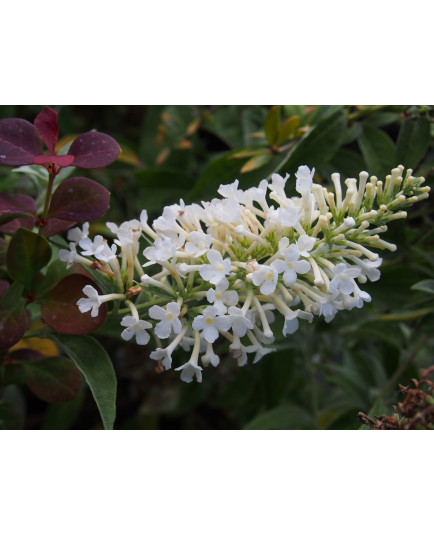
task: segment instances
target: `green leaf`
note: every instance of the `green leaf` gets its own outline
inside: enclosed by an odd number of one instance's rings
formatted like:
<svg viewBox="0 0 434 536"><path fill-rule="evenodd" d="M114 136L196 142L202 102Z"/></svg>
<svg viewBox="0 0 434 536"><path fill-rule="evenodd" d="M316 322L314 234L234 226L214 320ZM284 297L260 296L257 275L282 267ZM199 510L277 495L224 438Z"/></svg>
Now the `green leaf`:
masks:
<svg viewBox="0 0 434 536"><path fill-rule="evenodd" d="M405 120L402 125L398 137L396 151L396 162L403 165L407 168L415 169L426 153L429 147L430 141L430 121L423 117L417 119Z"/></svg>
<svg viewBox="0 0 434 536"><path fill-rule="evenodd" d="M245 425L244 429L251 430L280 429L304 430L309 429L314 429L315 425L313 416L303 408L292 404L286 404L288 405L278 407L274 409L259 415Z"/></svg>
<svg viewBox="0 0 434 536"><path fill-rule="evenodd" d="M20 364L24 370L25 381L29 389L38 397L47 402L67 402L75 399L79 391L81 383L81 375L77 368L70 360L63 357L52 357L35 361L20 361Z"/></svg>
<svg viewBox="0 0 434 536"><path fill-rule="evenodd" d="M115 372L111 361L105 350L98 341L89 336L74 336L57 334L51 337L59 346L74 362L83 375L90 388L100 413L103 423L105 429L113 430L116 412L116 398L117 382Z"/></svg>
<svg viewBox="0 0 434 536"><path fill-rule="evenodd" d="M30 289L32 282L39 270L45 266L50 261L51 255L51 249L49 243L45 238L26 229L19 229L12 238L7 251L7 268L10 276L15 280L23 284L26 289Z"/></svg>
<svg viewBox="0 0 434 536"><path fill-rule="evenodd" d="M241 169L241 173L245 173L260 168L272 160L272 155L268 153L269 154L264 154L256 156L251 158L245 163L244 164Z"/></svg>
<svg viewBox="0 0 434 536"><path fill-rule="evenodd" d="M280 106L273 106L269 111L265 120L264 129L265 134L267 139L271 146L274 146L277 141L279 133L280 124L281 108Z"/></svg>
<svg viewBox="0 0 434 536"><path fill-rule="evenodd" d="M331 160L341 144L346 128L347 119L342 110L322 120L303 136L291 152L285 167L290 173L294 172L302 165L306 165L312 168L321 169L325 164Z"/></svg>
<svg viewBox="0 0 434 536"><path fill-rule="evenodd" d="M297 129L300 125L300 117L296 115L291 117L286 120L280 128L278 133L278 137L276 143L277 146L281 145L285 141L294 137Z"/></svg>
<svg viewBox="0 0 434 536"><path fill-rule="evenodd" d="M418 290L424 292L431 293L429 294L434 294L434 280L432 279L426 279L428 280L424 280L420 281L412 286L411 287L412 290Z"/></svg>
<svg viewBox="0 0 434 536"><path fill-rule="evenodd" d="M66 430L72 428L79 416L81 410L82 410L85 399L86 390L82 388L79 392L75 399L68 402L58 403L54 403L49 406L45 415L45 419L42 428L46 430Z"/></svg>
<svg viewBox="0 0 434 536"><path fill-rule="evenodd" d="M382 178L388 174L397 164L396 159L396 150L395 145L390 137L383 131L371 126L363 125L363 133L358 139L358 143L367 167L367 171L372 175Z"/></svg>
<svg viewBox="0 0 434 536"><path fill-rule="evenodd" d="M22 422L23 418L20 409L16 406L10 403L0 401L0 430L17 430L22 428Z"/></svg>

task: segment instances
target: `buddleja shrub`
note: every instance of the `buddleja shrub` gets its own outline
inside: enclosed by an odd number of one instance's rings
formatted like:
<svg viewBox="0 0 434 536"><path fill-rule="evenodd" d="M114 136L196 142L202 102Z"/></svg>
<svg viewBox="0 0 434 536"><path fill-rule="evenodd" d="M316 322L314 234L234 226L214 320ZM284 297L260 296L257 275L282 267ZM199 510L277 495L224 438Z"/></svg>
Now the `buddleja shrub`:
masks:
<svg viewBox="0 0 434 536"><path fill-rule="evenodd" d="M82 177L67 178L51 193L60 168L72 165L87 168L109 165L119 154L118 144L103 134L90 133L77 137L66 155L56 155L57 115L46 108L35 121L35 125L16 119L0 121L0 158L4 165L38 164L48 168L49 177L43 213L37 215L34 200L25 196L2 196L3 231L8 237L4 244L8 278L1 282L1 348L6 351L24 335L29 321L26 306L37 303L39 315L51 331L50 336L84 373L99 406L106 428L113 425L115 400L107 396L107 381L115 381L108 357L97 341L85 335L103 324L109 307L121 338L151 348L150 356L159 372L175 368L184 382L202 381L203 367L220 365L220 342L225 342L239 366L257 362L272 351L277 331L289 336L298 330L300 321L312 322L316 316L331 322L340 311L363 307L372 297L359 286L380 279L381 250L395 251L396 246L380 237L392 221L407 217L407 208L429 196L423 177L414 177L411 170L398 165L383 179L361 171L358 179L347 179L343 186L339 174L332 174L333 191L313 182L314 170L299 165L294 179L274 173L256 186L243 191L237 181L219 187L220 198L198 204L175 204L164 208L162 215L149 224L146 209L135 219L118 224L107 222L107 228L115 237L111 244L101 235L89 236L89 221L100 217L108 207L109 194L103 187ZM41 382L35 381L37 366L55 384L62 375L70 392L61 396L73 396L78 374L61 358L47 358L9 351L1 370L3 384L20 380L41 397ZM60 249L57 260L45 270L52 254L48 238L66 230L70 249ZM271 136L269 120L264 128L273 147L287 136L284 125ZM286 182L294 180L296 196L287 196ZM41 138L51 154L43 156L40 145ZM68 228L83 221L81 227ZM181 359L188 351L189 360Z"/></svg>
<svg viewBox="0 0 434 536"><path fill-rule="evenodd" d="M120 153L119 144L108 135L97 132L87 132L76 137L66 154L56 154L59 131L57 112L47 106L36 117L33 124L25 120L14 118L0 120L0 166L15 166L37 165L46 169L48 173L43 207L38 211L36 200L29 196L0 193L0 231L5 237L1 239L1 259L4 265L0 282L0 351L3 355L0 371L0 386L16 383L24 383L39 397L48 402L67 401L76 398L81 382L80 368L93 390L97 403L101 405L98 389L98 374L108 374L115 383L114 375L110 360L97 342L84 336L102 325L106 317L106 310L103 306L96 317L81 314L76 305L85 285L100 291L86 271L78 267L70 274L65 272L57 259L50 263L53 256L50 238L67 230L79 222L96 220L106 212L109 206L110 194L107 189L93 180L80 176L73 176L61 181L59 175L62 169L70 167L86 169L103 168L114 162ZM57 344L72 360L57 356L46 358L38 351L13 348L28 331L30 326L40 318L45 325L34 333L47 334L47 328L56 335ZM106 410L105 426L112 426L114 408L111 413ZM86 354L92 356L92 361L83 359ZM73 341L69 340L71 335L79 336ZM43 152L43 143L48 150Z"/></svg>

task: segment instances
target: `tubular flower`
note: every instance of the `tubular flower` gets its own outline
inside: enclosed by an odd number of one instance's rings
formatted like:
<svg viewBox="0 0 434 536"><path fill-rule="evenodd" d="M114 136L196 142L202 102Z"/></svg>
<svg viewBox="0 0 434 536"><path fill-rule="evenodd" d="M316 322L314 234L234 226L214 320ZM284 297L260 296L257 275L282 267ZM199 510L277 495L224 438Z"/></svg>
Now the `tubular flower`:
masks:
<svg viewBox="0 0 434 536"><path fill-rule="evenodd" d="M190 206L181 202L165 208L162 215L150 225L146 211L142 211L140 219L109 226L118 249L109 246L102 237L88 238L88 227L69 232L70 250L61 250L60 257L69 267L75 262L92 263L113 293L100 296L89 284L82 290L87 297L79 299L78 306L83 313L89 311L95 316L101 303L113 300L129 305L121 324L125 329L121 334L123 339L136 339L137 344L147 344L152 334L158 347L150 354L160 370L172 368L172 355L180 349L190 352L190 360L177 368L183 381L202 380L202 369L198 364L219 366L219 341L229 340L229 352L240 366L245 366L251 354L255 363L273 351L274 334L280 329L285 336L296 332L301 321L311 322L315 316L322 316L329 323L339 311L361 307L372 298L358 285L379 279L382 260L378 253L385 249L395 252L396 246L380 238L391 221L406 217L405 209L428 197L429 187L423 186L424 178L412 176L412 171L398 166L382 181L362 171L357 179L347 179L343 189L339 174L332 174L334 193L314 182L314 171L302 165L295 174L295 186L298 196L288 197L285 189L290 177L273 174L270 181L262 180L258 187L241 190L238 181L218 188L222 198ZM160 339L167 339L167 346L163 348Z"/></svg>

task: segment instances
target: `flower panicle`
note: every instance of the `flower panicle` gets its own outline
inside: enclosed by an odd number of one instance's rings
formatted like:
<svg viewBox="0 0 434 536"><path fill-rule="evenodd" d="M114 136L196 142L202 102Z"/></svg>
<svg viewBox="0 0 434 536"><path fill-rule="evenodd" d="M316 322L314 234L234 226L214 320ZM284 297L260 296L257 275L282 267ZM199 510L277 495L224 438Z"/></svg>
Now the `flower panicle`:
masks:
<svg viewBox="0 0 434 536"><path fill-rule="evenodd" d="M146 209L142 211L139 219L120 224L108 223L107 227L115 237L111 245L100 235L89 238L89 225L69 230L70 250L61 250L58 257L70 267L75 261L99 270L112 286L114 292L100 295L92 287L82 290L87 297L78 300L80 311L97 315L99 304L111 301L125 301L126 308L121 310L122 338L146 346L153 335L157 348L149 357L158 362L157 370L166 370L172 367L172 353L179 348L192 352L190 360L177 368L183 381L202 380L202 367L221 363L214 347L222 338L228 340L230 353L240 366L245 366L251 353L255 363L272 351L276 329L281 329L285 336L298 330L300 320L311 322L315 316L321 316L329 323L339 311L361 307L372 298L358 285L379 279L382 260L377 251L386 249L394 251L397 247L381 238L389 222L406 217L406 208L428 197L430 188L424 185L424 177L415 177L399 165L383 181L362 171L357 179L346 179L343 187L339 173L332 174L333 190L314 183L314 171L302 165L296 173L295 189L298 195L287 196L289 176L272 175L270 181L262 180L257 187L241 190L238 181L219 187L220 198L198 204L185 205L184 201L164 208L162 215L149 225Z"/></svg>

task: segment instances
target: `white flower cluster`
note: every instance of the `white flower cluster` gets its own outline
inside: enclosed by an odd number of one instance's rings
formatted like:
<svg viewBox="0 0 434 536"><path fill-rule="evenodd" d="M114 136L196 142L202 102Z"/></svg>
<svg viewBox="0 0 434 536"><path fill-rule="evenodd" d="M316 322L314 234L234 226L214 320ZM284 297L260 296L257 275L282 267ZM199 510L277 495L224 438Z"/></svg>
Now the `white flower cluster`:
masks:
<svg viewBox="0 0 434 536"><path fill-rule="evenodd" d="M149 356L158 362L160 370L172 368L172 353L179 347L192 353L190 359L177 369L183 381L202 380L202 366L217 366L220 360L213 346L219 338L228 340L230 352L240 366L246 365L250 353L255 363L273 350L274 335L271 326L279 312L283 318L282 333L293 334L299 328L299 320L312 321L315 314L330 322L338 311L361 307L372 298L358 287L360 283L379 280L382 260L372 249L397 249L394 245L382 240L379 235L387 230L386 222L407 216L402 209L428 196L429 187L422 187L424 179L413 177L410 169L403 178L403 166L393 169L383 182L365 172L360 172L359 179L347 179L344 193L339 174L333 174L334 193L313 181L314 170L302 165L296 173L295 189L299 195L288 198L285 189L289 176L271 175L271 181L263 180L257 187L241 190L238 181L218 188L221 198L199 204L186 205L182 202L165 208L162 215L149 226L146 210L142 211L140 218L117 225L110 223L106 224L116 238L110 247L102 236L88 238L88 225L69 231L70 250L60 250L59 257L70 266L75 262L94 267L117 287L117 292L100 295L90 284L82 290L86 296L78 301L79 310L97 317L100 304L114 300L124 301L128 307L121 321L123 340L135 339L138 345L146 345L153 334L157 348ZM143 250L139 245L142 236L150 245Z"/></svg>

